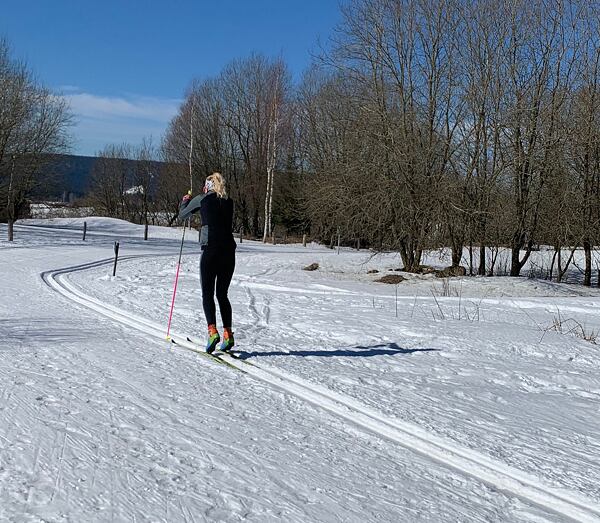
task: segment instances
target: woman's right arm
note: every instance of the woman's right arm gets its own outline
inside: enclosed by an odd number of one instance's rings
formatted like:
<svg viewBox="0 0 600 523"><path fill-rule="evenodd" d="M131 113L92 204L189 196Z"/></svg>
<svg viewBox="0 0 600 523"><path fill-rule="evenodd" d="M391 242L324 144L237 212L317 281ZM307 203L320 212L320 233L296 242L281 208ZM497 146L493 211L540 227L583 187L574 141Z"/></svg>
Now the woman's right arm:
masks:
<svg viewBox="0 0 600 523"><path fill-rule="evenodd" d="M207 195L203 194L191 199L184 197L180 206L180 209L178 217L179 220L183 221L190 217L193 213L197 212L200 208L202 200Z"/></svg>

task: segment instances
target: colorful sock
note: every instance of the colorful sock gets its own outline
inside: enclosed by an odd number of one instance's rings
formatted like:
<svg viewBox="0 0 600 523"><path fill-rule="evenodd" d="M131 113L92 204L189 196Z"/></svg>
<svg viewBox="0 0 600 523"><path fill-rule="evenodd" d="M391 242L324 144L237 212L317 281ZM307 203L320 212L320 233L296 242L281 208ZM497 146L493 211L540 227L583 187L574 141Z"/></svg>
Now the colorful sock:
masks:
<svg viewBox="0 0 600 523"><path fill-rule="evenodd" d="M220 340L220 337L215 324L210 324L208 327L208 339L206 349L207 353L212 353L215 349L217 345Z"/></svg>
<svg viewBox="0 0 600 523"><path fill-rule="evenodd" d="M220 350L225 351L229 350L235 345L233 333L230 328L224 328L223 337L224 338L222 344L221 342Z"/></svg>

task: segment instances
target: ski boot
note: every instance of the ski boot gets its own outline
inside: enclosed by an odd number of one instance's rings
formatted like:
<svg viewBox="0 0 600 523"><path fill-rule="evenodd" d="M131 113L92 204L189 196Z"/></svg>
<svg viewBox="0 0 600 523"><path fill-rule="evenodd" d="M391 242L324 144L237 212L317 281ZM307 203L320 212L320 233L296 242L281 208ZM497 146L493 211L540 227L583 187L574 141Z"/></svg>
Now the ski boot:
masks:
<svg viewBox="0 0 600 523"><path fill-rule="evenodd" d="M212 324L208 326L208 339L206 347L206 352L210 354L213 353L216 347L220 340L220 337L216 327L216 325Z"/></svg>
<svg viewBox="0 0 600 523"><path fill-rule="evenodd" d="M219 348L221 351L226 352L232 349L235 344L234 339L233 332L228 328L224 328L223 337L224 338Z"/></svg>

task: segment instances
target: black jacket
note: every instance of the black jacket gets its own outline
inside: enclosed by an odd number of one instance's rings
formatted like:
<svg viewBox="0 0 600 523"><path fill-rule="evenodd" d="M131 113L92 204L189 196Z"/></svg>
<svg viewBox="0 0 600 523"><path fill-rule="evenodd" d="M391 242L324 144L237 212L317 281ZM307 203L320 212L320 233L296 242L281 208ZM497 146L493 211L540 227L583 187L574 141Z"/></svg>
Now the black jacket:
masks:
<svg viewBox="0 0 600 523"><path fill-rule="evenodd" d="M202 226L201 228L200 241L202 250L215 248L224 249L235 249L236 245L233 237L232 230L234 203L230 198L219 198L215 192L211 191L209 193L196 197L188 202L183 202L180 209L179 220L185 220L194 213L200 212Z"/></svg>

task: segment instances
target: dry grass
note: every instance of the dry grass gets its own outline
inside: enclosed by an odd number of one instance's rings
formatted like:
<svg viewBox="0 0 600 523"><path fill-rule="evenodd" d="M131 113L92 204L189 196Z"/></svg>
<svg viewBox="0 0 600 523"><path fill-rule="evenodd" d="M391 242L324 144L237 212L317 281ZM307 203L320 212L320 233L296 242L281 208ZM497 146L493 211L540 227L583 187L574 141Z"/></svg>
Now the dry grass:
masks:
<svg viewBox="0 0 600 523"><path fill-rule="evenodd" d="M572 335L578 338L593 344L597 344L599 331L589 330L582 324L573 318L563 318L559 309L554 317L552 324L545 328L542 336L542 340L546 332L552 331L567 335Z"/></svg>

